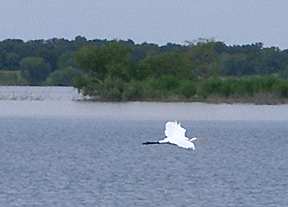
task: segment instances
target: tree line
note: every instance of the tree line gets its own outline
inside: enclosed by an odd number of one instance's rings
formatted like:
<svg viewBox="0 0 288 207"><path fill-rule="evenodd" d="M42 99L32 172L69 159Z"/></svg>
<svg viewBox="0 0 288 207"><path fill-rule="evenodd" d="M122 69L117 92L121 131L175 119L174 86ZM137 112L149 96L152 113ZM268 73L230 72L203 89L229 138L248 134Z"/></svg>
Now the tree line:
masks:
<svg viewBox="0 0 288 207"><path fill-rule="evenodd" d="M200 99L213 96L232 97L245 96L249 97L261 94L267 94L279 97L287 97L288 59L288 50L281 50L276 47L264 47L262 43L256 43L244 45L226 45L223 41L203 40L181 44L168 43L162 46L151 43L144 43L138 44L130 40L88 40L84 37L78 36L73 40L55 38L47 40L36 40L26 41L15 39L8 39L0 42L0 83L5 84L46 85L74 86L80 89L84 94L109 100L164 100Z"/></svg>

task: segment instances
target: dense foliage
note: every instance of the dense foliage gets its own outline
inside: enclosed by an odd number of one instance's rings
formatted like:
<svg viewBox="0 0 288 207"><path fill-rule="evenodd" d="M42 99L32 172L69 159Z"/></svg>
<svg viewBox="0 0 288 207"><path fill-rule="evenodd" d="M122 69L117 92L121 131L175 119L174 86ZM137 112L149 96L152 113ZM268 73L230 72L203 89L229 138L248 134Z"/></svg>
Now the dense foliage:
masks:
<svg viewBox="0 0 288 207"><path fill-rule="evenodd" d="M0 42L0 84L57 85L73 85L81 90L84 94L108 100L200 100L212 97L234 98L245 97L282 97L287 98L288 90L287 77L288 79L288 50L281 50L276 47L263 47L262 43L230 46L218 41L203 40L192 43L188 42L184 45L169 43L163 46L148 43L136 44L131 40L124 41L88 40L84 37L78 36L74 40L58 39L24 41L13 39L4 40Z"/></svg>

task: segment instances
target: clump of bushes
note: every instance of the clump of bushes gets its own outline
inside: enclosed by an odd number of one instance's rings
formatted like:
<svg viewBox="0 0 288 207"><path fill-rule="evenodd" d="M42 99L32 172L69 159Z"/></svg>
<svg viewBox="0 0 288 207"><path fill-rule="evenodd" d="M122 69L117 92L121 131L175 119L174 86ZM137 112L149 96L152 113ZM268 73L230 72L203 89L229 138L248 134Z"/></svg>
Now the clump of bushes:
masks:
<svg viewBox="0 0 288 207"><path fill-rule="evenodd" d="M93 94L103 100L118 101L152 100L195 100L201 98L202 101L210 97L233 98L248 98L266 95L270 97L284 98L288 98L288 81L273 77L254 77L232 78L219 78L191 80L179 80L171 76L164 76L158 79L150 78L141 81L137 80L133 80L126 82L120 79L108 77L102 81L92 83L91 79L87 87L82 87L86 90L86 94Z"/></svg>

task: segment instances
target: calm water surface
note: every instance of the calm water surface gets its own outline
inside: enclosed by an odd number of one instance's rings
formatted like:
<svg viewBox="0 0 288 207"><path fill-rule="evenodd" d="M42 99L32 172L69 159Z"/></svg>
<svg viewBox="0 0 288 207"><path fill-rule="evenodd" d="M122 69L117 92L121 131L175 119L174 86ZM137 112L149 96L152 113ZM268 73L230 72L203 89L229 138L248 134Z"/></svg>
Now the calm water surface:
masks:
<svg viewBox="0 0 288 207"><path fill-rule="evenodd" d="M202 206L260 207L288 206L288 106L217 105L201 104L187 104L127 103L120 104L61 101L0 101L0 206L74 207L83 206L187 206L197 207ZM143 146L141 142L154 140L163 137L163 127L167 119L177 119L182 121L188 132L188 136L199 136L195 152L168 145Z"/></svg>

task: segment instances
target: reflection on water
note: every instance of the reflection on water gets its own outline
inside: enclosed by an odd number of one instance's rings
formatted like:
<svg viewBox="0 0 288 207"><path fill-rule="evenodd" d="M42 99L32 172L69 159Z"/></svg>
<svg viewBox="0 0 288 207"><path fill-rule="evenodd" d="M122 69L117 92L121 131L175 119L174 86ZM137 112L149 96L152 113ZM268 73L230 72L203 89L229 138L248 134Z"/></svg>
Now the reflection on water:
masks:
<svg viewBox="0 0 288 207"><path fill-rule="evenodd" d="M75 100L80 99L83 97L76 91L78 90L72 87L57 87L53 86L49 87L45 86L46 87L34 86L0 86L0 100L36 100L40 101L47 100Z"/></svg>

